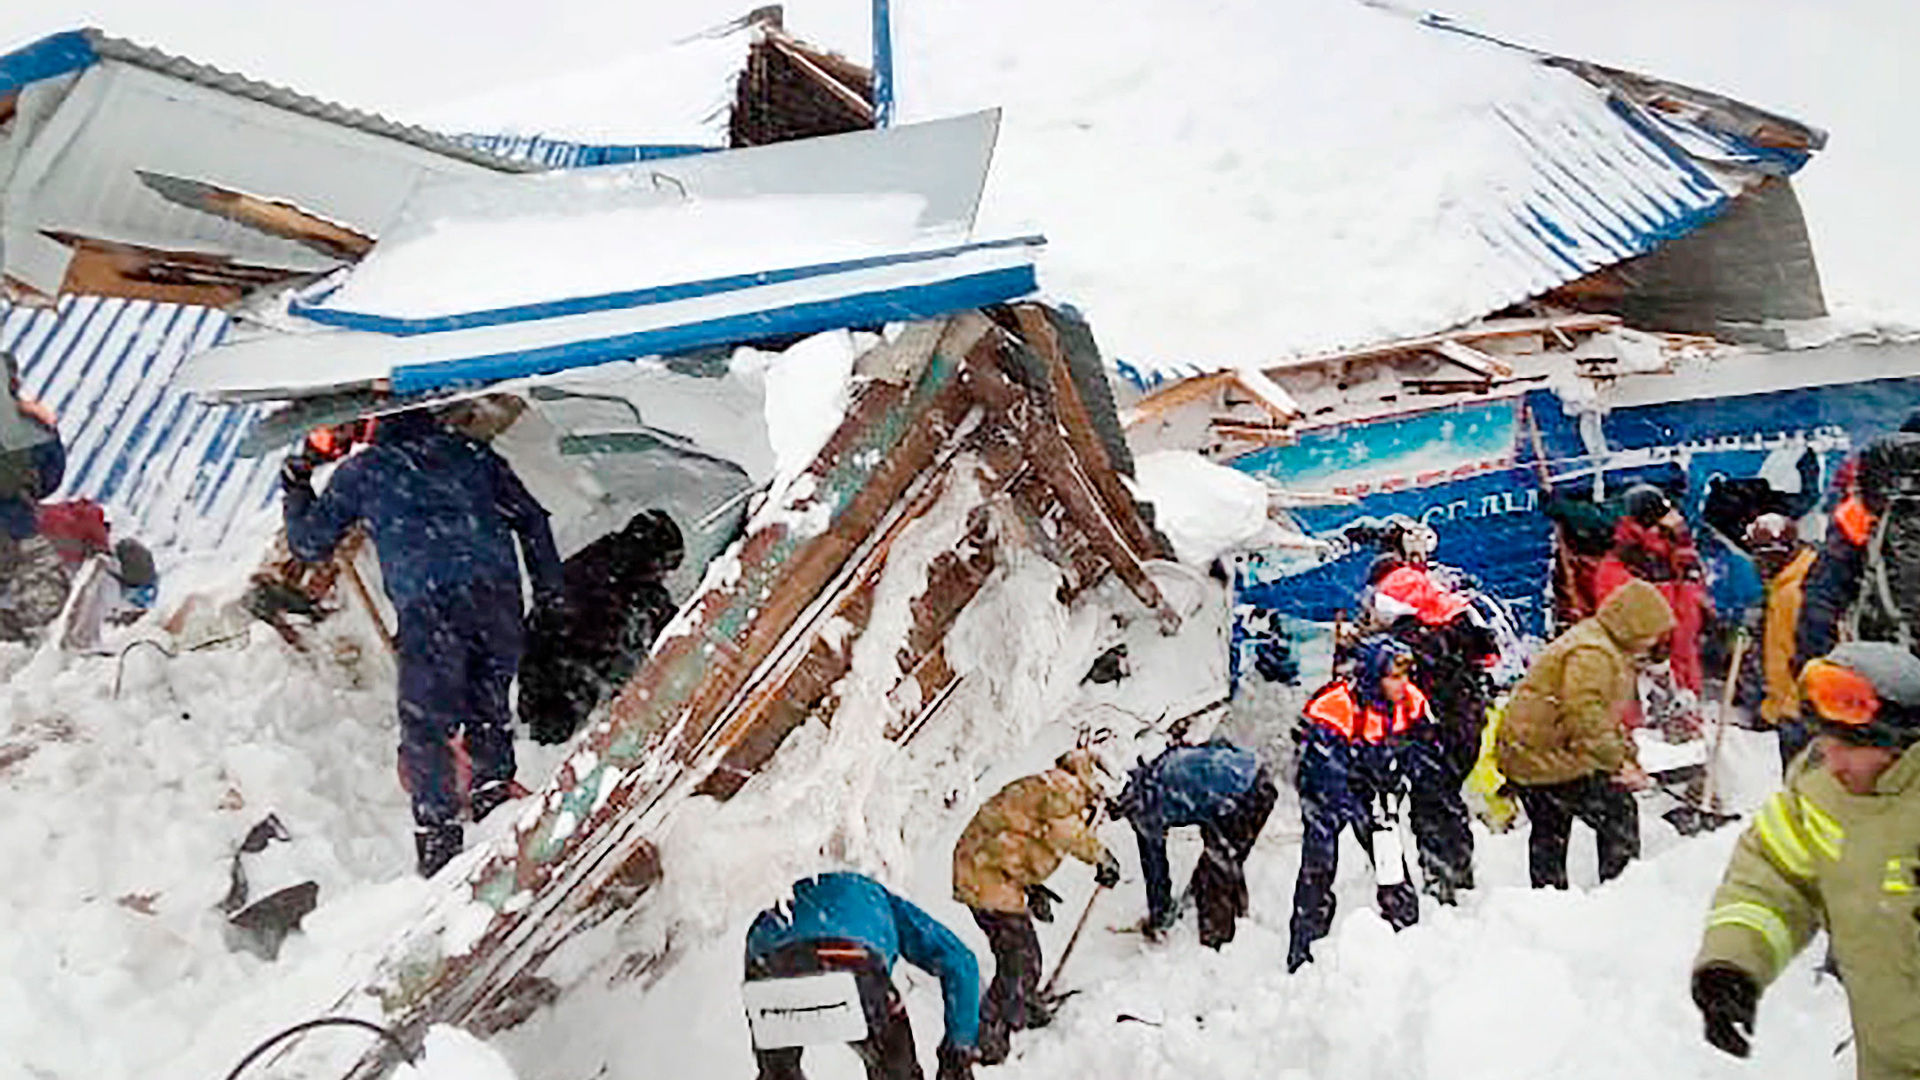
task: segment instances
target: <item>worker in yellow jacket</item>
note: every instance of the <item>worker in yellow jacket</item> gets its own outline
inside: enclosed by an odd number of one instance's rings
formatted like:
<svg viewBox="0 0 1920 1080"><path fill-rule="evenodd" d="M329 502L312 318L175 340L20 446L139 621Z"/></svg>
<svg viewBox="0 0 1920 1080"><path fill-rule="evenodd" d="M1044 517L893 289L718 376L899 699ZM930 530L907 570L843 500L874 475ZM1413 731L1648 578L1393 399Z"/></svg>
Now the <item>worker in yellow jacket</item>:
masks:
<svg viewBox="0 0 1920 1080"><path fill-rule="evenodd" d="M1819 731L1812 750L1790 768L1785 790L1773 796L1741 838L1715 897L1692 979L1692 996L1704 1016L1707 1041L1733 1055L1747 1056L1759 995L1819 929L1826 929L1850 1006L1860 1080L1911 1080L1920 1076L1920 748L1920 659L1890 643L1850 642L1807 664L1800 685Z"/></svg>
<svg viewBox="0 0 1920 1080"><path fill-rule="evenodd" d="M1811 741L1811 728L1801 719L1800 697L1794 664L1797 630L1804 599L1806 578L1817 556L1816 549L1800 540L1797 524L1783 514L1771 513L1758 516L1746 529L1746 545L1765 581L1765 603L1761 644L1761 667L1764 678L1764 697L1760 707L1761 718L1777 730L1783 768Z"/></svg>

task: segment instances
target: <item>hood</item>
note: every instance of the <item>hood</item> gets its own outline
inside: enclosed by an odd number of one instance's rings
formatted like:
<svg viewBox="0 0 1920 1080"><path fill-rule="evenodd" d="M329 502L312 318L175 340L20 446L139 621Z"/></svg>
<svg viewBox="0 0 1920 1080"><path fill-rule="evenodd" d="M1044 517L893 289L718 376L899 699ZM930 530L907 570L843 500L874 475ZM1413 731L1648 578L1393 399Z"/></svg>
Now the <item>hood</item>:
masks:
<svg viewBox="0 0 1920 1080"><path fill-rule="evenodd" d="M415 440L442 429L431 413L421 409L410 409L380 417L373 436L377 443L385 445L397 445Z"/></svg>
<svg viewBox="0 0 1920 1080"><path fill-rule="evenodd" d="M1617 644L1631 652L1643 652L1675 627L1675 619L1667 602L1657 588L1643 580L1633 579L1621 586L1602 603L1595 617Z"/></svg>
<svg viewBox="0 0 1920 1080"><path fill-rule="evenodd" d="M1356 647L1356 662L1354 672L1355 686L1363 705L1390 710L1392 706L1381 693L1381 681L1390 671L1394 663L1401 658L1412 659L1412 652L1406 645L1390 637L1380 635L1363 640Z"/></svg>

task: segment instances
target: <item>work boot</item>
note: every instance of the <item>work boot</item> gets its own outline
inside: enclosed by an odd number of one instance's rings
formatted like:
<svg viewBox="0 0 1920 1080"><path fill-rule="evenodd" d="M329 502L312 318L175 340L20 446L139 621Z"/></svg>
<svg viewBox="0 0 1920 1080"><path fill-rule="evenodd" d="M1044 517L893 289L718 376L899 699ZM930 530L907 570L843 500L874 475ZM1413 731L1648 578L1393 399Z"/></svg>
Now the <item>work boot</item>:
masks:
<svg viewBox="0 0 1920 1080"><path fill-rule="evenodd" d="M431 878L463 850L463 828L456 823L451 825L425 826L416 829L417 870L423 878Z"/></svg>
<svg viewBox="0 0 1920 1080"><path fill-rule="evenodd" d="M1310 946L1306 943L1295 941L1290 945L1287 963L1287 972L1291 975L1313 960L1310 950Z"/></svg>
<svg viewBox="0 0 1920 1080"><path fill-rule="evenodd" d="M508 781L492 781L481 785L472 792L469 798L469 808L471 820L476 823L480 822L499 806L515 797L512 784Z"/></svg>

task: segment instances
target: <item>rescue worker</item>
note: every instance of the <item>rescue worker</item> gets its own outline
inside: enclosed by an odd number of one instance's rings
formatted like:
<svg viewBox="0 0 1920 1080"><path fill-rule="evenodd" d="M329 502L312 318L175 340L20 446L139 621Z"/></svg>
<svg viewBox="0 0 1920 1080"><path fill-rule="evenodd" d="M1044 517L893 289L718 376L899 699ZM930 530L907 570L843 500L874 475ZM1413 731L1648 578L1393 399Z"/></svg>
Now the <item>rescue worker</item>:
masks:
<svg viewBox="0 0 1920 1080"><path fill-rule="evenodd" d="M1033 918L1051 922L1051 893L1043 885L1068 854L1095 867L1095 881L1103 888L1115 886L1121 877L1118 862L1093 833L1090 820L1099 808L1101 766L1092 751L1082 747L1059 756L1052 769L1011 782L980 807L962 833L953 857L953 896L967 906L991 945L996 968L983 1002L979 1061L996 1065L1007 1057L1012 1032L1046 1025L1051 1019L1050 1004L1039 999L1042 958Z"/></svg>
<svg viewBox="0 0 1920 1080"><path fill-rule="evenodd" d="M1624 514L1616 521L1613 548L1595 570L1594 589L1597 601L1603 605L1609 594L1633 577L1653 583L1666 600L1676 625L1669 636L1670 666L1674 685L1692 694L1696 705L1705 685L1700 636L1712 613L1703 564L1683 516L1662 490L1648 483L1631 487L1623 497ZM1697 715L1688 717L1688 725L1696 734L1699 726Z"/></svg>
<svg viewBox="0 0 1920 1080"><path fill-rule="evenodd" d="M1707 1041L1734 1056L1747 1057L1760 995L1819 929L1825 929L1852 1015L1857 1076L1864 1080L1920 1077L1920 996L1913 981L1920 970L1920 749L1920 660L1892 643L1851 642L1808 664L1800 681L1818 733L1811 752L1795 760L1783 790L1772 797L1739 840L1713 902L1692 977L1692 997L1703 1015Z"/></svg>
<svg viewBox="0 0 1920 1080"><path fill-rule="evenodd" d="M520 673L519 710L536 741L547 744L564 743L599 704L625 684L645 658L655 638L677 612L662 580L681 565L685 539L674 520L657 508L636 514L622 529L595 540L564 562L564 601L558 606L538 611Z"/></svg>
<svg viewBox="0 0 1920 1080"><path fill-rule="evenodd" d="M1414 683L1427 696L1434 723L1417 726L1406 752L1411 784L1411 821L1419 852L1424 889L1442 903L1453 904L1459 890L1473 888L1473 836L1461 788L1478 757L1492 688L1487 668L1499 658L1492 631L1480 622L1467 597L1438 585L1425 568L1407 565L1386 574L1373 591L1373 603L1392 636L1412 650Z"/></svg>
<svg viewBox="0 0 1920 1080"><path fill-rule="evenodd" d="M544 511L502 458L484 444L440 426L428 413L416 410L382 418L370 447L340 463L322 495L311 489L312 459L303 451L288 456L283 475L286 532L293 554L310 562L324 561L354 522L365 521L378 553L383 581L397 613L401 768L412 796L418 870L429 878L464 847L459 811L463 793L476 822L510 797L515 765L508 693L524 646L520 560L532 578L536 609L556 605L561 599L561 567ZM456 790L454 736L463 731L472 766L470 793Z"/></svg>
<svg viewBox="0 0 1920 1080"><path fill-rule="evenodd" d="M1596 831L1600 880L1615 878L1639 853L1638 811L1631 792L1648 785L1622 717L1637 695L1637 667L1673 629L1673 616L1660 592L1651 583L1634 579L1609 594L1595 615L1579 622L1547 646L1511 695L1496 741L1499 766L1530 819L1530 878L1535 888L1568 886L1566 860L1572 821L1578 817Z"/></svg>
<svg viewBox="0 0 1920 1080"><path fill-rule="evenodd" d="M51 622L65 605L72 574L51 540L40 533L37 522L38 502L56 491L64 478L66 457L53 412L41 403L21 397L21 377L17 360L10 351L0 350L0 362L4 362L9 396L19 419L17 429L0 433L10 438L0 444L0 641L25 641L31 632Z"/></svg>
<svg viewBox="0 0 1920 1080"><path fill-rule="evenodd" d="M1121 794L1110 805L1112 816L1128 820L1136 833L1149 908L1145 929L1149 937L1157 937L1176 922L1181 912L1172 895L1166 839L1169 828L1194 825L1201 829L1204 849L1187 888L1198 909L1201 944L1216 949L1234 938L1235 920L1249 912L1244 865L1277 799L1277 790L1266 767L1253 752L1218 738L1202 746L1171 746L1151 761L1135 765Z"/></svg>
<svg viewBox="0 0 1920 1080"><path fill-rule="evenodd" d="M1759 711L1762 719L1776 729L1783 768L1805 747L1812 736L1809 727L1801 721L1800 698L1794 661L1797 628L1803 601L1806 577L1816 558L1816 551L1799 540L1798 526L1792 519L1777 513L1760 514L1745 530L1746 545L1766 585L1761 638L1761 664L1764 692Z"/></svg>
<svg viewBox="0 0 1920 1080"><path fill-rule="evenodd" d="M1898 431L1875 438L1842 471L1843 497L1831 515L1825 541L1806 578L1802 615L1797 631L1796 659L1799 664L1827 653L1843 639L1892 641L1920 649L1920 557L1920 439L1920 410L1913 412Z"/></svg>
<svg viewBox="0 0 1920 1080"><path fill-rule="evenodd" d="M1398 830L1399 811L1407 799L1410 780L1405 760L1411 731L1432 721L1426 697L1411 681L1413 657L1405 645L1382 635L1362 640L1355 648L1351 674L1320 689L1304 707L1297 780L1304 833L1299 872L1294 893L1288 968L1291 973L1312 960L1311 945L1329 932L1335 911L1334 885L1338 868L1338 842L1341 830L1351 827L1375 866L1378 902L1382 915L1397 931L1418 921L1418 898L1408 874Z"/></svg>
<svg viewBox="0 0 1920 1080"><path fill-rule="evenodd" d="M922 1076L907 1010L889 975L899 958L939 978L944 1005L945 1035L937 1050L937 1080L971 1080L979 1022L979 975L975 956L954 933L923 910L864 875L834 871L794 882L791 900L759 913L746 935L745 962L750 1027L754 1028L759 1080L802 1080L802 1045L763 1047L752 984L843 971L853 972L867 1035L851 1044L864 1063L868 1080L918 1080ZM805 1012L804 1004L788 1007Z"/></svg>

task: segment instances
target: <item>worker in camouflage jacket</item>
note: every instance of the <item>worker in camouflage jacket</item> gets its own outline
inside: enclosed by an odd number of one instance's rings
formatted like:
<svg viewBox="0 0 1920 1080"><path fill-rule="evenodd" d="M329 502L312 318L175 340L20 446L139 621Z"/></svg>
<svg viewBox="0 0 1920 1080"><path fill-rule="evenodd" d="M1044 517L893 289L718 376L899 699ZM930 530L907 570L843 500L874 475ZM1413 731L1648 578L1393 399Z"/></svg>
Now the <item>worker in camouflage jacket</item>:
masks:
<svg viewBox="0 0 1920 1080"><path fill-rule="evenodd" d="M1096 867L1096 881L1104 888L1119 883L1119 864L1095 836L1090 822L1101 794L1100 765L1092 751L1078 748L1061 756L1050 770L1012 782L988 800L974 815L956 845L953 863L953 895L968 908L989 941L995 960L995 973L981 1006L980 1062L995 1065L1006 1058L1011 1032L1044 1025L1052 1018L1038 991L1042 958L1033 920L1051 921L1050 903L1057 898L1043 884L1069 855Z"/></svg>
<svg viewBox="0 0 1920 1080"><path fill-rule="evenodd" d="M1759 996L1819 929L1826 929L1850 1006L1860 1080L1920 1078L1920 788L1920 660L1892 643L1851 642L1808 664L1801 677L1804 696L1819 732L1812 751L1795 760L1783 791L1770 798L1738 843L1712 906L1691 980L1709 1042L1735 1056L1748 1055Z"/></svg>
<svg viewBox="0 0 1920 1080"><path fill-rule="evenodd" d="M1673 629L1675 619L1657 587L1636 577L1612 591L1595 615L1579 622L1542 651L1512 695L1497 737L1498 765L1527 811L1530 822L1530 875L1534 887L1567 887L1566 861L1572 821L1578 817L1597 832L1600 880L1616 877L1639 852L1638 813L1630 791L1647 783L1621 716L1637 695L1637 667Z"/></svg>

